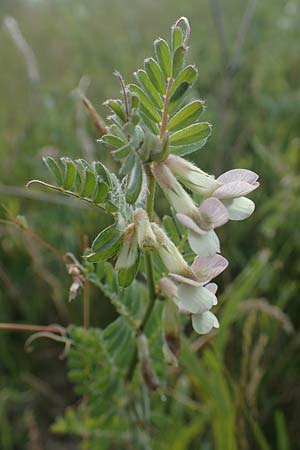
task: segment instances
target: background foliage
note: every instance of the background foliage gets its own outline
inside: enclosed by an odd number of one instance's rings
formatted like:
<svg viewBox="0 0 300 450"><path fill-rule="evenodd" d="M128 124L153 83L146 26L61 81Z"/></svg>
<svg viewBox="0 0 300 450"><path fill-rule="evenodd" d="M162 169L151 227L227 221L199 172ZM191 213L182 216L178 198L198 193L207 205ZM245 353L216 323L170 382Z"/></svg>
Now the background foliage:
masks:
<svg viewBox="0 0 300 450"><path fill-rule="evenodd" d="M0 0L0 19L2 24L7 15L15 16L38 61L39 82L33 83L29 80L23 58L4 26L0 30L1 71L0 76L0 200L13 215L25 214L31 228L63 253L69 251L80 256L85 234L91 239L110 219L91 209L72 204L55 195L29 194L22 188L29 179L47 175L40 158L44 155L98 158L114 168L105 148L95 142L97 134L87 119L74 90L79 84L103 115L102 101L117 94L119 87L112 73L117 67L128 82L133 73L151 51L151 42L159 35L163 36L177 17L185 14L190 20L192 28L190 60L197 63L200 75L194 93L206 99L207 109L205 119L214 125L213 134L204 150L197 153L197 161L204 170L218 174L231 167L245 167L260 173L262 187L255 196L257 210L251 220L238 225L231 223L223 232L223 253L231 263L222 280L223 292L220 304L220 330L214 338L200 338L183 346L181 382L171 387L166 402L158 394L154 400L152 430L144 430L141 442L150 434L154 449L199 449L203 450L266 449L286 450L299 448L299 308L298 301L299 279L299 161L300 147L299 124L299 50L300 10L297 1L269 0L263 2L231 0L224 2L163 0L159 2L130 0L52 0ZM66 363L58 358L61 348L49 341L36 341L33 354L25 354L23 345L27 334L1 331L0 348L0 448L4 450L79 448L79 442L87 443L86 429L102 429L103 424L89 423L82 430L71 406L78 406L78 392L74 392L71 381L75 381L71 354L69 360L72 369L68 379ZM0 322L82 324L82 298L70 304L66 301L71 278L57 258L16 226L0 224ZM98 289L91 287L91 325L102 328L117 317L116 310ZM89 367L89 354L82 348L84 368ZM96 434L94 446L106 440ZM57 416L59 417L52 433L49 427ZM157 206L162 212L166 206L162 199ZM87 395L87 386L81 386L80 395ZM66 429L70 432L67 436L59 434ZM145 404L142 417L148 412Z"/></svg>

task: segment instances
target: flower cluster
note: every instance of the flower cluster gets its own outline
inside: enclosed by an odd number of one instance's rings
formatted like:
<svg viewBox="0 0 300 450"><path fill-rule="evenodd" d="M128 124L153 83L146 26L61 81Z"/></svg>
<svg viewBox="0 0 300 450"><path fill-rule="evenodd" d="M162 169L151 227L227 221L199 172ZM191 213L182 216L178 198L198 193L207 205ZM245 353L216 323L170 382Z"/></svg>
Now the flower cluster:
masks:
<svg viewBox="0 0 300 450"><path fill-rule="evenodd" d="M214 327L219 327L218 319L209 311L217 302L216 294L217 285L209 282L226 269L228 262L220 253L220 243L215 229L223 225L229 220L242 220L247 218L253 213L255 206L252 200L248 199L247 195L259 186L258 177L254 172L242 169L236 169L228 171L216 179L183 158L171 154L163 161L153 166L152 172L170 204L176 212L177 220L187 229L189 245L197 256L190 268L176 247L165 234L156 224L151 224L158 244L157 249L161 258L168 271L168 278L164 277L160 282L160 290L167 298L172 299L181 311L192 314L192 322L194 330L200 334L208 333ZM196 205L193 199L183 187L182 184L193 192L200 194L202 200L200 206Z"/></svg>

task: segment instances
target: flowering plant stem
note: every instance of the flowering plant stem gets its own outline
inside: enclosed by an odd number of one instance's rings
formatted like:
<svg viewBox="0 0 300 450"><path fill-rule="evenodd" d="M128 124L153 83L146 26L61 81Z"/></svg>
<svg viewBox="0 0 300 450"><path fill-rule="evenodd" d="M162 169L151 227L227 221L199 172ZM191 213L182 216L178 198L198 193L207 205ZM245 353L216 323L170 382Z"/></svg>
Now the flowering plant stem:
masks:
<svg viewBox="0 0 300 450"><path fill-rule="evenodd" d="M151 255L149 251L145 251L144 259L145 261L145 269L148 288L148 305L144 316L138 331L143 332L150 318L155 304L156 298L156 292L155 287L154 274ZM154 207L154 203L156 186L156 182L151 172L150 168L147 165L145 168L147 176L148 184L148 188L147 205L146 210L150 220L152 220L153 213ZM128 371L127 378L129 382L132 378L138 361L137 354L137 350L136 348Z"/></svg>

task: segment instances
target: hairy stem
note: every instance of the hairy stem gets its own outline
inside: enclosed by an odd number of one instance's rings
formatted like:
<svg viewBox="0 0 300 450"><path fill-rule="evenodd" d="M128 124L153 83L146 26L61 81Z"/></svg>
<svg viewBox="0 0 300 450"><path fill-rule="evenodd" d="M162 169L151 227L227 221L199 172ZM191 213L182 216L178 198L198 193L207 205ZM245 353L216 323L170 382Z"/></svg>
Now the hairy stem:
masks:
<svg viewBox="0 0 300 450"><path fill-rule="evenodd" d="M156 298L154 275L151 253L145 252L144 258L145 260L145 268L148 288L148 292L149 302L140 326L138 332L143 332L150 318L155 304ZM152 220L154 203L156 182L153 176L149 167L146 167L146 171L147 175L149 192L148 193L146 209L150 220ZM138 361L137 349L135 349L133 357L126 377L128 381L131 381Z"/></svg>
<svg viewBox="0 0 300 450"><path fill-rule="evenodd" d="M26 184L26 188L30 188L31 186L35 184L40 185L49 189L51 189L55 191L60 192L64 194L84 201L104 211L106 211L104 207L98 204L92 203L94 202L90 199L81 197L77 193L67 190L66 190L61 187L55 186L40 180L31 180Z"/></svg>

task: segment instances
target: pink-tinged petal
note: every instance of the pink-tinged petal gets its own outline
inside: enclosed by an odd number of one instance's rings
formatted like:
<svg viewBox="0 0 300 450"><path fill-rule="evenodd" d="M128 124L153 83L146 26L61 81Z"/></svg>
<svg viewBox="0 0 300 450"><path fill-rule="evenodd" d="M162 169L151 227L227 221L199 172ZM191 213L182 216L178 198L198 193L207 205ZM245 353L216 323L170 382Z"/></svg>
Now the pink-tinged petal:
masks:
<svg viewBox="0 0 300 450"><path fill-rule="evenodd" d="M217 284L212 282L213 283L210 283L206 285L205 284L206 289L210 290L212 293L216 295L218 289L218 285Z"/></svg>
<svg viewBox="0 0 300 450"><path fill-rule="evenodd" d="M226 223L229 219L228 213L221 201L212 197L205 200L201 205L199 209L199 222L202 228L207 231L221 226Z"/></svg>
<svg viewBox="0 0 300 450"><path fill-rule="evenodd" d="M205 256L214 256L215 254L220 252L220 243L218 237L214 231L212 230L203 235L198 234L193 231L189 230L188 233L188 238L189 244L193 252L198 255Z"/></svg>
<svg viewBox="0 0 300 450"><path fill-rule="evenodd" d="M218 320L215 315L210 312L211 311L206 311L205 313L192 315L192 325L195 332L199 334L206 334L210 332L213 328L219 328L219 324Z"/></svg>
<svg viewBox="0 0 300 450"><path fill-rule="evenodd" d="M199 235L206 234L206 231L202 230L195 222L193 219L188 216L184 214L178 213L176 216L177 220L185 227L189 230L191 230Z"/></svg>
<svg viewBox="0 0 300 450"><path fill-rule="evenodd" d="M178 293L177 298L180 303L184 309L193 314L197 314L202 313L211 309L216 302L216 298L214 294L203 286L197 287L180 284L178 287Z"/></svg>
<svg viewBox="0 0 300 450"><path fill-rule="evenodd" d="M228 265L227 259L222 256L217 254L217 255L210 257L205 257L197 256L194 261L191 267L192 271L195 273L196 277L199 282L207 283L211 280L216 277L226 269Z"/></svg>
<svg viewBox="0 0 300 450"><path fill-rule="evenodd" d="M241 197L231 200L225 200L223 201L224 205L227 209L229 214L229 219L238 221L246 219L253 213L255 209L255 205L253 201L245 197Z"/></svg>
<svg viewBox="0 0 300 450"><path fill-rule="evenodd" d="M200 282L195 279L190 278L179 275L175 273L169 273L168 276L174 280L179 283L183 283L191 286L195 286L198 287L203 285L204 284Z"/></svg>
<svg viewBox="0 0 300 450"><path fill-rule="evenodd" d="M232 199L247 195L248 194L253 191L259 187L259 183L257 182L250 184L246 182L242 181L233 181L235 182L230 182L225 184L217 189L213 194L213 196L219 199Z"/></svg>
<svg viewBox="0 0 300 450"><path fill-rule="evenodd" d="M224 183L224 184L229 183L236 181L243 181L248 183L251 184L255 183L258 179L259 177L255 172L245 169L233 169L226 172L217 178L217 181Z"/></svg>

